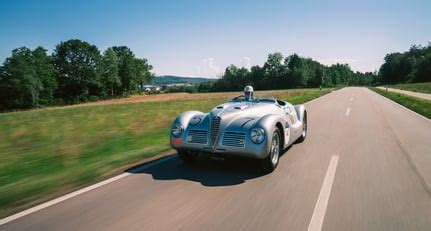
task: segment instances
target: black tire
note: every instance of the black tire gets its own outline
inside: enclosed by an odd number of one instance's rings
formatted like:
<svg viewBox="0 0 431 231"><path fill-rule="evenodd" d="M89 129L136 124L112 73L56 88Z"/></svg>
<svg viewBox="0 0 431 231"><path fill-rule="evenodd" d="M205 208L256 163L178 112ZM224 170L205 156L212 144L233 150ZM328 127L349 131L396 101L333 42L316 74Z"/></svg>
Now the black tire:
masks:
<svg viewBox="0 0 431 231"><path fill-rule="evenodd" d="M305 112L304 111L303 124L304 122L302 134L298 139L297 143L301 143L302 142L306 139L308 126L307 121L307 113Z"/></svg>
<svg viewBox="0 0 431 231"><path fill-rule="evenodd" d="M282 147L281 140L281 135L280 131L277 127L271 137L271 144L269 152L267 157L261 160L261 166L264 171L268 173L273 172L276 168L278 165L279 159L281 152Z"/></svg>
<svg viewBox="0 0 431 231"><path fill-rule="evenodd" d="M195 151L183 150L178 150L178 155L183 162L187 164L191 164L195 163L199 154L199 153Z"/></svg>

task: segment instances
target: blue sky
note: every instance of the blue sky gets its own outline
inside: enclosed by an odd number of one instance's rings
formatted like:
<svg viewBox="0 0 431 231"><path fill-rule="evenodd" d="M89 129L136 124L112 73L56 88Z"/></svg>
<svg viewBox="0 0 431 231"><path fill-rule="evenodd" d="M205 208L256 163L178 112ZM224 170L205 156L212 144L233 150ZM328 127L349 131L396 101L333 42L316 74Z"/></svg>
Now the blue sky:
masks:
<svg viewBox="0 0 431 231"><path fill-rule="evenodd" d="M2 0L0 4L0 58L1 62L8 56L13 48L24 46L32 48L40 45L52 52L58 42L74 38L82 39L98 46L102 51L113 45L127 45L140 57L146 57L153 66L155 74L167 74L214 77L223 72L224 68L230 64L248 67L252 65L262 65L269 52L281 52L286 56L295 52L303 56L310 57L328 65L338 62L347 63L355 70L364 71L374 71L380 66L386 53L406 50L413 44L427 45L431 40L431 0L354 1L313 1L309 0L297 1L247 1L211 0L202 1L180 0L137 1L133 0L116 1L112 0L67 0L44 1Z"/></svg>

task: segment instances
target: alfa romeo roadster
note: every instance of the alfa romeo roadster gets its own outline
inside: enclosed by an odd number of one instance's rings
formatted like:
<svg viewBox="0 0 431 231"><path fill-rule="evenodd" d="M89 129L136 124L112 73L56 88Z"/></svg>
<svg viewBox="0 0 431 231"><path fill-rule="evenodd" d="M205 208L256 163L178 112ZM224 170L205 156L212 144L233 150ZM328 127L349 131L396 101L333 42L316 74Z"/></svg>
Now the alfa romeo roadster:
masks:
<svg viewBox="0 0 431 231"><path fill-rule="evenodd" d="M197 156L201 153L208 153L214 156L223 156L234 155L258 159L261 163L262 168L266 171L271 172L277 167L280 155L283 150L296 142L300 142L304 141L307 135L307 113L303 104L294 106L287 102L272 98L258 98L253 96L253 88L250 86L246 86L243 96L239 96L232 99L227 102L217 106L208 113L204 113L199 111L188 111L181 114L175 119L172 125L170 133L170 142L172 147L177 150L179 156L185 163L192 163L196 161Z"/></svg>

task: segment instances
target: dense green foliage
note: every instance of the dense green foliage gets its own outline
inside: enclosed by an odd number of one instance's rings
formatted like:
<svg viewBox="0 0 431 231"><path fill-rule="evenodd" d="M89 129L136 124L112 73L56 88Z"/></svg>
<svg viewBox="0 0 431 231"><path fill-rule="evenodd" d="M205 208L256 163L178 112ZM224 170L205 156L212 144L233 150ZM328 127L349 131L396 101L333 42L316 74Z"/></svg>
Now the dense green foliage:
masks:
<svg viewBox="0 0 431 231"><path fill-rule="evenodd" d="M301 57L296 54L291 55L285 58L281 53L277 53L269 54L267 60L263 66L254 66L249 69L239 67L232 65L226 68L225 72L221 79L213 84L203 83L198 88L210 91L233 90L240 90L244 85L249 84L254 86L258 89L278 89L304 87L335 86L364 86L384 84L419 82L427 82L431 81L431 44L425 47L413 45L408 52L400 53L391 53L385 56L384 63L380 68L378 74L369 72L364 73L352 71L350 67L346 64L336 64L329 66L323 65L313 59Z"/></svg>
<svg viewBox="0 0 431 231"><path fill-rule="evenodd" d="M113 49L112 48L108 48L104 53L104 55L102 59L102 76L104 89L103 90L103 94L113 96L117 93L121 86L121 80L119 74L119 59L117 55Z"/></svg>
<svg viewBox="0 0 431 231"><path fill-rule="evenodd" d="M62 42L56 46L53 56L54 64L58 77L59 88L58 89L58 95L65 100L66 103L72 103L85 101L91 95L98 95L100 88L100 78L99 71L101 59L100 53L96 46L87 43L79 40L68 40L70 41Z"/></svg>
<svg viewBox="0 0 431 231"><path fill-rule="evenodd" d="M0 68L0 111L31 108L42 106L64 104L71 104L81 102L92 101L103 98L119 97L136 93L142 90L141 85L145 82L150 82L153 77L151 72L152 66L144 59L137 58L129 48L124 46L108 48L102 55L97 47L81 40L74 39L59 43L51 57L46 50L41 47L31 50L25 47L14 49L11 56L7 58Z"/></svg>
<svg viewBox="0 0 431 231"><path fill-rule="evenodd" d="M413 45L410 50L402 53L397 52L388 54L386 55L384 64L380 68L378 78L378 82L381 84L408 83L419 82L427 82L431 81L431 44L425 47Z"/></svg>
<svg viewBox="0 0 431 231"><path fill-rule="evenodd" d="M406 107L430 119L431 119L431 101L423 99L410 96L403 94L387 91L377 88L371 88L371 89L380 94Z"/></svg>
<svg viewBox="0 0 431 231"><path fill-rule="evenodd" d="M122 95L127 95L131 94L136 93L140 90L144 82L150 82L154 75L149 71L153 68L148 63L146 59L140 59L136 58L133 52L129 48L125 46L121 46L117 47L111 47L118 59L118 66L119 70L118 75L122 85L118 88L118 92Z"/></svg>
<svg viewBox="0 0 431 231"><path fill-rule="evenodd" d="M40 101L44 102L48 101L52 98L53 88L55 88L55 81L53 81L53 69L48 57L45 54L44 48L38 48L33 51L27 48L20 48L12 50L12 56L6 59L3 66L0 69L0 109L9 108L28 108L37 106Z"/></svg>
<svg viewBox="0 0 431 231"><path fill-rule="evenodd" d="M234 65L227 67L224 74L220 80L211 85L207 83L200 88L206 88L213 91L228 90L241 90L245 85L250 84L254 86L258 89L279 89L305 87L315 87L324 86L322 87L345 85L357 85L355 86L371 85L376 79L376 74L368 72L368 73L353 72L347 64L337 64L329 66L325 66L310 58L299 57L296 53L285 58L281 53L274 53L268 55L267 61L261 66L253 66L250 70L245 68L241 68Z"/></svg>

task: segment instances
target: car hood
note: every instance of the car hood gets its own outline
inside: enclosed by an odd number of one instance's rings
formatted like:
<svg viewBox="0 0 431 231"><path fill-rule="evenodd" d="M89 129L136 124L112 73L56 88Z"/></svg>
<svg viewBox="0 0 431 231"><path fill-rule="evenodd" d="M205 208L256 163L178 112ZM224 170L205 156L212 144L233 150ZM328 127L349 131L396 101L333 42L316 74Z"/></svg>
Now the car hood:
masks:
<svg viewBox="0 0 431 231"><path fill-rule="evenodd" d="M245 102L229 102L217 106L211 110L210 114L211 118L216 117L220 117L222 122L221 122L223 127L227 127L238 128L238 127L245 128L250 127L260 118L265 115L269 114L277 107L273 104L267 103Z"/></svg>

